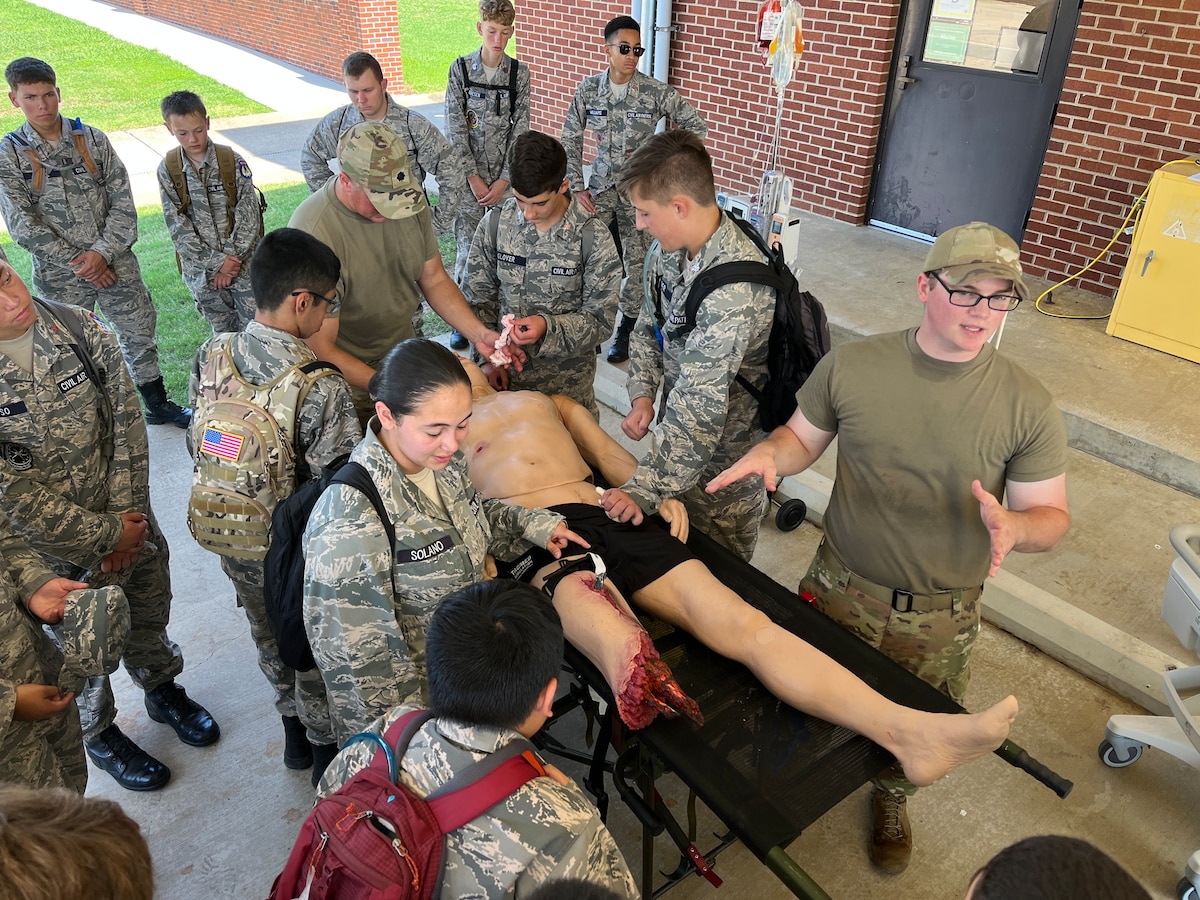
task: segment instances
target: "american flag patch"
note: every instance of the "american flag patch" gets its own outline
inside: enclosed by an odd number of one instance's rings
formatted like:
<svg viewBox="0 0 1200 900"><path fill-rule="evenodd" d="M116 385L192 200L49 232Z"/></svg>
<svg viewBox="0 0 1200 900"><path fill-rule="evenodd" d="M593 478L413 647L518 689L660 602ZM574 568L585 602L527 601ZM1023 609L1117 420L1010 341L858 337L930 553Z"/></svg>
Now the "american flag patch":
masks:
<svg viewBox="0 0 1200 900"><path fill-rule="evenodd" d="M200 450L222 458L236 462L239 458L244 438L238 435L213 428L206 428L203 437Z"/></svg>

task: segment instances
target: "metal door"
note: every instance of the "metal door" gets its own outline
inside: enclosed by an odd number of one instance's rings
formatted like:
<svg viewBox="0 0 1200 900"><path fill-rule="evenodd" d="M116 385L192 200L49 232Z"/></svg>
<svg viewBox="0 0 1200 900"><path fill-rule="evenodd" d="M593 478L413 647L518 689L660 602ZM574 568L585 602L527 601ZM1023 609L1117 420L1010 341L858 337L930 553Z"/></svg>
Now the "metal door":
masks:
<svg viewBox="0 0 1200 900"><path fill-rule="evenodd" d="M1033 201L1083 0L908 0L902 15L870 201L870 223L927 240L964 221L983 220L1000 227L1020 243Z"/></svg>

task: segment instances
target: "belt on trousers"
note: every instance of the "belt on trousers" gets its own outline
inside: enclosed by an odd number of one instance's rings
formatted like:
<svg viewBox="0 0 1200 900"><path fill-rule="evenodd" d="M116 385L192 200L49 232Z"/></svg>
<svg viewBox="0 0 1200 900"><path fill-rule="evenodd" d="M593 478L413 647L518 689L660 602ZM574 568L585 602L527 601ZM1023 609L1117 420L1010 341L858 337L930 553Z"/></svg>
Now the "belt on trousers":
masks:
<svg viewBox="0 0 1200 900"><path fill-rule="evenodd" d="M963 606L976 600L982 592L982 585L974 587L941 591L930 594L921 594L899 589L890 588L873 582L853 572L840 559L827 540L823 538L817 549L817 556L830 571L838 585L852 588L883 603L891 605L897 612L929 612L943 610L960 611Z"/></svg>

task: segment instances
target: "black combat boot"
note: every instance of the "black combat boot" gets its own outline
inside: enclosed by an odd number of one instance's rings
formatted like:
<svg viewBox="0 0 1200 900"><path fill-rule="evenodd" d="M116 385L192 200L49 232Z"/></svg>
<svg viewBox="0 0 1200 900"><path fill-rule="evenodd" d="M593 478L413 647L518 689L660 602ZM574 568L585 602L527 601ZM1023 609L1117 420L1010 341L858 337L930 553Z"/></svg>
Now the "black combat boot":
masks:
<svg viewBox="0 0 1200 900"><path fill-rule="evenodd" d="M615 364L627 361L629 356L629 342L632 331L636 323L636 318L621 313L614 340L606 357L608 362Z"/></svg>
<svg viewBox="0 0 1200 900"><path fill-rule="evenodd" d="M172 424L180 428L188 428L192 420L192 409L179 407L167 396L162 378L160 377L154 381L137 386L146 407L145 417L147 424Z"/></svg>
<svg viewBox="0 0 1200 900"><path fill-rule="evenodd" d="M118 726L114 724L84 742L86 753L96 767L110 774L122 788L133 791L154 791L164 786L171 779L171 772L167 766L140 748L121 732Z"/></svg>
<svg viewBox="0 0 1200 900"><path fill-rule="evenodd" d="M326 770L336 756L339 748L335 742L330 744L311 744L311 749L313 760L313 768L311 780L312 787L316 788Z"/></svg>
<svg viewBox="0 0 1200 900"><path fill-rule="evenodd" d="M469 347L469 343L466 337L456 330L452 330L450 334L450 347L455 350L464 350Z"/></svg>
<svg viewBox="0 0 1200 900"><path fill-rule="evenodd" d="M151 720L170 725L177 734L181 741L192 746L201 747L215 743L220 738L220 728L207 710L188 697L184 689L172 680L146 692L145 705Z"/></svg>
<svg viewBox="0 0 1200 900"><path fill-rule="evenodd" d="M313 765L313 749L307 737L306 729L297 716L283 716L282 720L285 736L285 742L283 756L283 761L286 768L296 770L304 770Z"/></svg>

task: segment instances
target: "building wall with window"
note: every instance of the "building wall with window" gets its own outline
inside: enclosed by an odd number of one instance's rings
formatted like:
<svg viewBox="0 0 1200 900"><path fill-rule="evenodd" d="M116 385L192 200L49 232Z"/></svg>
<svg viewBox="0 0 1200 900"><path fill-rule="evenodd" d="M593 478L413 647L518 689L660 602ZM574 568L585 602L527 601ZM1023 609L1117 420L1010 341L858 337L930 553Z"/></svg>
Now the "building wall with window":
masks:
<svg viewBox="0 0 1200 900"><path fill-rule="evenodd" d="M1083 267L1104 248L1156 169L1172 159L1200 154L1200 0L1089 0L1084 4L1022 249L1030 273L1056 280ZM900 0L828 0L803 3L805 49L793 81L785 90L778 151L779 166L794 177L794 206L856 224L865 223L901 6ZM669 80L695 105L706 120L720 187L751 194L769 157L777 110L766 68L754 42L758 3L751 0L725 0L721 3L675 2ZM557 134L577 83L604 65L602 28L609 18L629 12L628 6L603 0L521 0L517 25L522 59L530 64L533 77L533 127ZM1128 237L1122 235L1110 252L1077 283L1107 297L1115 295L1128 249Z"/></svg>
<svg viewBox="0 0 1200 900"><path fill-rule="evenodd" d="M352 52L365 49L378 59L393 91L402 90L403 79L396 0L290 0L284 3L264 0L112 0L113 5L200 31L248 47L306 70L341 81L341 61Z"/></svg>

